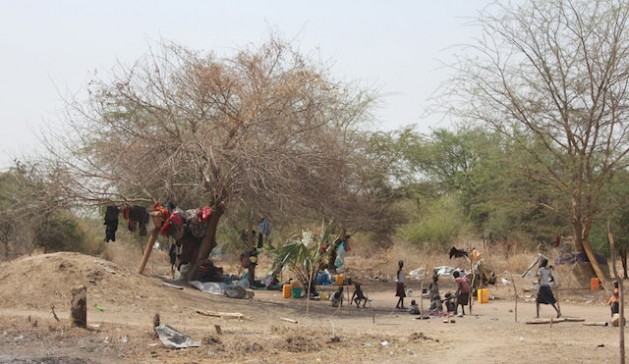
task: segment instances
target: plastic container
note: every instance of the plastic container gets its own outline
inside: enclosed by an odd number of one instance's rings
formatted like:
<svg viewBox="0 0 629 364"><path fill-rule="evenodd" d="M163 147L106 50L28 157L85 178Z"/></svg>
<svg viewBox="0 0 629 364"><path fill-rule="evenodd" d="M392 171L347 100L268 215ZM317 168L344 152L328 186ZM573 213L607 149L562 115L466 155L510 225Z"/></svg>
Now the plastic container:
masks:
<svg viewBox="0 0 629 364"><path fill-rule="evenodd" d="M482 288L484 289L478 289L477 291L477 295L478 303L484 304L489 302L489 292L487 288Z"/></svg>
<svg viewBox="0 0 629 364"><path fill-rule="evenodd" d="M299 286L292 286L291 291L293 299L294 298L301 298L301 296L303 288Z"/></svg>
<svg viewBox="0 0 629 364"><path fill-rule="evenodd" d="M597 278L592 278L591 281L591 290L599 290L600 286L600 280Z"/></svg>
<svg viewBox="0 0 629 364"><path fill-rule="evenodd" d="M338 274L336 278L337 278L337 284L338 286L342 286L343 284L343 274Z"/></svg>
<svg viewBox="0 0 629 364"><path fill-rule="evenodd" d="M282 297L285 298L291 298L292 296L292 289L291 291L292 286L288 284L284 284L282 288Z"/></svg>

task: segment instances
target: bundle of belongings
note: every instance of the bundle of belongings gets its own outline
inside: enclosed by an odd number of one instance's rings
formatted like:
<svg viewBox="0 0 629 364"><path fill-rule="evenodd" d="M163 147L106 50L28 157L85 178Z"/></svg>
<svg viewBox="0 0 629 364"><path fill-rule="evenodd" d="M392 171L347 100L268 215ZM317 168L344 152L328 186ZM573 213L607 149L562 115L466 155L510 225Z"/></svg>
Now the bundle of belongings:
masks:
<svg viewBox="0 0 629 364"><path fill-rule="evenodd" d="M162 216L163 222L160 228L160 233L167 237L171 237L176 241L171 247L171 265L176 266L181 272L181 265L189 263L193 261L197 254L203 238L207 229L209 217L211 216L211 210L208 206L197 209L184 210L174 207L170 213L164 214L161 206L156 205L153 211Z"/></svg>
<svg viewBox="0 0 629 364"><path fill-rule="evenodd" d="M204 259L199 262L198 266L197 275L197 280L201 282L223 282L224 276L223 269L220 267L216 267L211 260Z"/></svg>
<svg viewBox="0 0 629 364"><path fill-rule="evenodd" d="M197 209L190 209L185 211L175 207L162 225L160 231L163 235L173 237L176 241L182 238L185 232L186 228L190 231L191 235L196 238L203 238L206 231L209 218L211 215L211 209L208 207L204 207Z"/></svg>

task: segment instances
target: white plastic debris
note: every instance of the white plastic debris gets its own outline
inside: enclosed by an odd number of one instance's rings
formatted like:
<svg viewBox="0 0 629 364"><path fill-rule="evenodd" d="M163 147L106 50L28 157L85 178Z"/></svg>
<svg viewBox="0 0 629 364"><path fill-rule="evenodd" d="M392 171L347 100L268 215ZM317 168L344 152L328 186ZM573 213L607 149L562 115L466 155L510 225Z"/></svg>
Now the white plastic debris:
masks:
<svg viewBox="0 0 629 364"><path fill-rule="evenodd" d="M172 349L177 349L191 347L200 347L200 341L194 341L187 335L182 333L167 325L161 325L157 327L156 326L155 330L160 340L164 345L166 347Z"/></svg>

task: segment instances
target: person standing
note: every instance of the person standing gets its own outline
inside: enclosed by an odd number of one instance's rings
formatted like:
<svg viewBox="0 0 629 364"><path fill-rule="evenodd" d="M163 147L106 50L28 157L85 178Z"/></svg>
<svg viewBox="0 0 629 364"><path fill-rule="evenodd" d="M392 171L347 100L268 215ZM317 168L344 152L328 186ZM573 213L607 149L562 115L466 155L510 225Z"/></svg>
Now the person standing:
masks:
<svg viewBox="0 0 629 364"><path fill-rule="evenodd" d="M464 272L454 271L453 276L457 284L456 300L456 304L454 313L457 314L459 305L461 306L462 311L460 317L466 314L464 308L469 303L471 290L471 285L469 280L467 276Z"/></svg>
<svg viewBox="0 0 629 364"><path fill-rule="evenodd" d="M401 259L398 263L399 268L397 272L396 295L399 299L395 309L405 309L404 304L404 298L406 297L405 286L405 276L403 270L404 263Z"/></svg>
<svg viewBox="0 0 629 364"><path fill-rule="evenodd" d="M556 311L556 316L558 319L561 315L561 313L557 306L555 305L556 301L551 288L551 283L555 280L551 269L547 268L548 261L546 258L542 258L540 262L540 267L537 272L538 280L539 287L536 300L536 318L540 318L539 317L540 304L550 304Z"/></svg>

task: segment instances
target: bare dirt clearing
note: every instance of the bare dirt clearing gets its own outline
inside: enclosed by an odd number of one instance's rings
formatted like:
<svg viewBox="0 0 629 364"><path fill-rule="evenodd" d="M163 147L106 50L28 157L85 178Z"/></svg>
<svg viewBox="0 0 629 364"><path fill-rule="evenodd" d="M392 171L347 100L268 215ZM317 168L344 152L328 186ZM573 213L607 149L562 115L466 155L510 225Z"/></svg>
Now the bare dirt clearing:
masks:
<svg viewBox="0 0 629 364"><path fill-rule="evenodd" d="M303 299L283 299L278 291L256 290L254 300L241 300L207 294L189 287L179 290L163 286L159 276L142 276L99 258L72 253L58 253L22 258L0 265L0 362L21 363L88 363L145 362L149 363L232 362L286 363L339 361L343 362L502 363L531 363L543 359L563 363L617 362L618 356L618 329L610 327L588 327L579 322L565 322L552 325L525 325L535 314L535 304L524 300L526 293L522 294L518 307L518 323L514 321L513 287L490 287L490 292L496 299L487 304L474 304L472 315L454 319L455 323L443 323L441 318L417 320L406 312L395 311L394 283L363 280L363 287L373 302L365 309L345 304L341 309L332 308L327 301L307 301ZM605 321L609 319L609 308L604 303L604 292L566 291L561 293L561 309L564 316L580 317L590 321ZM167 349L153 336L152 323L155 312L160 314L162 324L167 324L201 342L201 347L176 350ZM88 288L88 323L100 326L100 332L70 328L69 313L70 289L82 284ZM195 310L242 313L252 319L242 320L201 316ZM442 294L455 288L445 276L442 280ZM542 306L542 316L549 318L553 315L552 307ZM411 280L408 285L416 292L420 291L419 283ZM53 304L60 321L55 321L51 308ZM517 287L525 287L529 282L520 279ZM297 324L280 320L281 316L295 320ZM222 335L217 333L214 325L221 325Z"/></svg>

